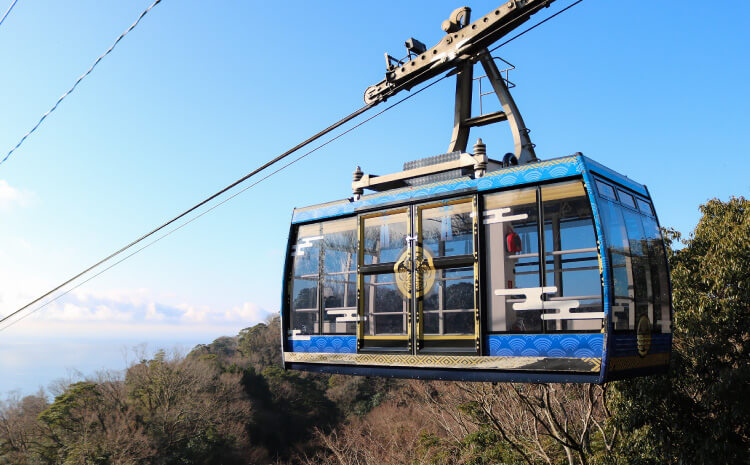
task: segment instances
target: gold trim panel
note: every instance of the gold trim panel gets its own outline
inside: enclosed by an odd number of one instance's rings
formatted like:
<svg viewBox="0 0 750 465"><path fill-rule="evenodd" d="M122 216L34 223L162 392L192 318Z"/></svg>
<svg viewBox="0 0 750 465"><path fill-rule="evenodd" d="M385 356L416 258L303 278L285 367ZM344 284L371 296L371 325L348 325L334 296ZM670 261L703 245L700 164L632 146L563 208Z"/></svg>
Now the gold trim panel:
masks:
<svg viewBox="0 0 750 465"><path fill-rule="evenodd" d="M434 355L380 354L350 354L291 352L284 352L284 362L320 363L329 364L389 366L431 368L510 369L544 371L573 371L596 372L600 371L601 359L597 358L571 358L523 357L493 356L468 356Z"/></svg>
<svg viewBox="0 0 750 465"><path fill-rule="evenodd" d="M468 334L470 335L425 335L421 337L421 340L471 340L476 339L474 335Z"/></svg>
<svg viewBox="0 0 750 465"><path fill-rule="evenodd" d="M637 356L619 357L614 357L609 360L608 371L619 371L633 369L650 367L668 364L670 353L663 353L651 354L644 357Z"/></svg>

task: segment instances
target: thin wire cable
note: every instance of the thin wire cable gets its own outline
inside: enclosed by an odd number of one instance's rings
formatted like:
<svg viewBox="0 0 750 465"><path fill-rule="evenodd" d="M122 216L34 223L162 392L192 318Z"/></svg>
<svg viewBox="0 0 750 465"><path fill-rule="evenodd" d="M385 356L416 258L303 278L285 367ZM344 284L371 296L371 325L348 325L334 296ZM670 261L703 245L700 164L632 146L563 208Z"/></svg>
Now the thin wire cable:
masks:
<svg viewBox="0 0 750 465"><path fill-rule="evenodd" d="M82 271L76 275L10 314L0 319L0 324L17 314L32 306L67 285L74 281L140 242L151 236L199 208L272 165L351 120L378 104L378 101L364 106L285 152L239 179L190 208L126 245ZM402 86L396 88L398 92L404 87ZM386 110L391 108L396 105L390 105ZM447 76L435 81L439 82ZM413 96L420 92L414 92ZM381 110L377 115L382 114Z"/></svg>
<svg viewBox="0 0 750 465"><path fill-rule="evenodd" d="M79 283L45 302L4 326L0 327L0 331L7 329L80 287L107 271L156 243L231 200L267 179L358 128L396 106L426 90L449 76L448 73L440 78L367 118L348 129L340 133L256 181L193 217L150 242ZM1 325L20 312L76 279L72 278L52 291L37 299L33 302L10 314L0 319ZM109 258L117 255L112 253ZM142 240L149 236L143 236ZM84 272L76 276L80 277ZM132 245L138 242L133 241ZM98 263L103 263L106 259ZM93 267L86 270L90 271Z"/></svg>
<svg viewBox="0 0 750 465"><path fill-rule="evenodd" d="M59 98L56 102L20 140L5 156L0 162L2 164L9 158L12 153L16 151L31 134L35 132L42 123L52 112L56 110L59 105L67 96L73 92L82 80L92 73L95 68L107 55L111 53L120 41L131 31L137 26L146 14L154 7L163 0L155 0L149 7L145 9L131 26L119 36L109 49L97 58L88 70L76 80L72 87Z"/></svg>
<svg viewBox="0 0 750 465"><path fill-rule="evenodd" d="M147 233L136 239L57 286L36 299L8 315L0 320L0 324L16 314L30 307L106 262L142 241L196 210L234 187L287 156L342 125L369 109L373 105L366 105L334 124L280 155L227 186Z"/></svg>
<svg viewBox="0 0 750 465"><path fill-rule="evenodd" d="M2 24L13 8L16 4L18 0L13 0L12 4L10 5L0 20L0 25L2 25Z"/></svg>
<svg viewBox="0 0 750 465"><path fill-rule="evenodd" d="M575 6L584 0L577 0L575 2L543 20L530 27L507 40L489 50L490 53L518 38L530 31L543 24L566 11Z"/></svg>
<svg viewBox="0 0 750 465"><path fill-rule="evenodd" d="M106 262L197 209L263 170L329 132L337 128L368 110L378 103L374 103L365 106L270 161L172 219L106 257L33 301L4 317L0 318L0 325L14 316L35 304ZM360 123L273 172L214 206L133 253L118 261L75 286L31 311L33 313L51 303L128 258L186 225L253 186L310 154L347 133L434 85L451 75L449 73L391 105ZM571 8L584 0L578 0L572 4L493 48L490 52L494 51ZM27 314L0 329L1 331L28 316ZM157 0L152 7L161 1Z"/></svg>

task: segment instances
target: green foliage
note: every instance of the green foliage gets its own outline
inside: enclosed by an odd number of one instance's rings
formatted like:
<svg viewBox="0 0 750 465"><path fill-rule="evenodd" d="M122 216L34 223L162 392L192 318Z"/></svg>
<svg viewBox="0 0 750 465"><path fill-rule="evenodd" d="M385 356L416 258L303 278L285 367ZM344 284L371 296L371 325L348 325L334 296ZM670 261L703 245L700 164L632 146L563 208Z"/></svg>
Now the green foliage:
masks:
<svg viewBox="0 0 750 465"><path fill-rule="evenodd" d="M352 415L362 417L383 402L386 397L387 392L398 386L399 382L391 379L360 377L341 375L332 375L329 379L327 384L326 395L335 403L341 414L345 417Z"/></svg>
<svg viewBox="0 0 750 465"><path fill-rule="evenodd" d="M462 443L462 463L469 465L486 465L504 463L522 463L522 458L509 447L507 443L500 437L496 431L488 428L483 428L475 432L469 434L464 437Z"/></svg>
<svg viewBox="0 0 750 465"><path fill-rule="evenodd" d="M674 342L670 373L666 376L639 379L616 383L617 394L612 401L616 414L614 421L628 434L620 453L631 463L740 463L746 460L750 444L750 405L747 401L750 383L750 202L740 196L724 202L715 199L700 207L703 215L691 238L683 242L684 248L670 252L672 275L674 318ZM681 237L672 230L666 234L669 244L679 241Z"/></svg>
<svg viewBox="0 0 750 465"><path fill-rule="evenodd" d="M244 329L238 334L237 350L242 354L243 358L258 369L262 370L266 366L281 366L280 340L280 320L278 316L274 316L267 324L261 323L251 328Z"/></svg>
<svg viewBox="0 0 750 465"><path fill-rule="evenodd" d="M156 449L160 451L158 463L163 464L204 463L238 463L243 439L243 425L250 419L251 405L239 385L239 375L224 374L213 364L198 360L184 359L166 360L164 352L158 352L152 360L145 361L129 369L125 381L130 405L144 425Z"/></svg>
<svg viewBox="0 0 750 465"><path fill-rule="evenodd" d="M419 435L418 444L418 453L422 456L427 458L426 462L430 465L447 465L457 463L459 452L454 444L435 434L424 431Z"/></svg>
<svg viewBox="0 0 750 465"><path fill-rule="evenodd" d="M268 384L275 408L275 414L282 418L285 427L283 433L284 439L293 442L308 437L315 427L326 429L337 422L338 414L335 404L326 397L325 392L316 380L303 376L291 371L286 371L277 366L266 368L263 372L263 376Z"/></svg>

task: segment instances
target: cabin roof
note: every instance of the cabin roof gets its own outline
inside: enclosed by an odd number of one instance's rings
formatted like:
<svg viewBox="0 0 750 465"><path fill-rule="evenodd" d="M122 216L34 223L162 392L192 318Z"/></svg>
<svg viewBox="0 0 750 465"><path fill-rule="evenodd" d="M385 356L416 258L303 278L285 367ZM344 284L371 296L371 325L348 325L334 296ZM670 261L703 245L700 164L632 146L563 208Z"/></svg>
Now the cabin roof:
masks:
<svg viewBox="0 0 750 465"><path fill-rule="evenodd" d="M523 165L509 167L486 173L482 178L473 178L466 176L423 185L406 187L365 195L356 201L350 198L294 209L292 224L346 215L380 206L422 199L448 193L477 192L530 185L544 181L567 178L582 175L585 170L609 179L642 195L648 197L647 189L642 185L615 171L585 156L576 154L569 156Z"/></svg>

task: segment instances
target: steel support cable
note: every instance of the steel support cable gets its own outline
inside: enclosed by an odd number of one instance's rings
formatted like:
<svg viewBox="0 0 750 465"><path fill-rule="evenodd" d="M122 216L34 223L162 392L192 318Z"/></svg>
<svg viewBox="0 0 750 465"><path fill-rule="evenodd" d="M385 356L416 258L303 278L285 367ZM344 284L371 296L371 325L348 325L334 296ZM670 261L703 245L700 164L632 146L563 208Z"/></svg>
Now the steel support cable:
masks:
<svg viewBox="0 0 750 465"><path fill-rule="evenodd" d="M13 0L12 4L11 4L0 19L0 25L2 25L2 24L9 14L13 8L16 4L18 0Z"/></svg>
<svg viewBox="0 0 750 465"><path fill-rule="evenodd" d="M364 106L358 110L267 163L165 223L106 257L38 298L4 317L0 318L0 324L4 323L14 316L20 313L106 262L187 215L261 171L279 161L287 156L365 112L378 103ZM450 76L451 72L427 85L421 89L400 100L331 139L250 185L177 227L143 247L130 254L82 282L35 308L30 312L5 326L0 328L1 331L41 309L106 271L181 228L280 171L387 111ZM505 45L583 1L578 0L572 4L491 49L491 52ZM157 0L149 9L161 1ZM148 10L139 17L139 21Z"/></svg>
<svg viewBox="0 0 750 465"><path fill-rule="evenodd" d="M29 311L20 317L0 327L0 331L3 331L90 281L105 272L154 244L243 193L258 184L370 121L396 106L426 90L449 76L448 73L442 77L394 103L326 141L221 201L169 231L79 283ZM342 125L375 105L371 104L365 106L279 156L221 190L165 223L106 257L38 298L6 316L0 318L0 325L81 277L96 268L182 218L197 209L285 157Z"/></svg>
<svg viewBox="0 0 750 465"><path fill-rule="evenodd" d="M543 24L566 11L575 6L584 0L578 0L573 3L546 18L512 37L489 50L489 54L490 53L518 38L530 31Z"/></svg>
<svg viewBox="0 0 750 465"><path fill-rule="evenodd" d="M57 109L59 105L67 96L73 92L82 80L92 73L95 68L107 55L111 53L121 40L138 25L145 15L154 7L163 0L155 0L149 7L144 10L130 27L121 34L109 48L101 55L97 58L87 71L78 78L69 90L64 93L56 102L38 121L0 161L0 164L4 163L10 156L14 152L18 149L29 136L37 130L37 129L50 114Z"/></svg>
<svg viewBox="0 0 750 465"><path fill-rule="evenodd" d="M162 230L182 218L263 170L287 156L349 121L369 109L372 105L368 105L363 107L331 126L327 128L268 162L186 210L159 226L136 239L72 277L43 295L0 320L0 325L10 317L28 308L74 281L140 242Z"/></svg>

